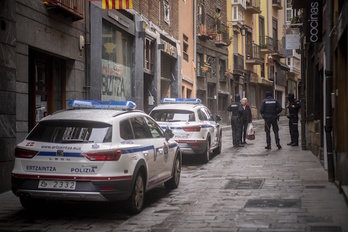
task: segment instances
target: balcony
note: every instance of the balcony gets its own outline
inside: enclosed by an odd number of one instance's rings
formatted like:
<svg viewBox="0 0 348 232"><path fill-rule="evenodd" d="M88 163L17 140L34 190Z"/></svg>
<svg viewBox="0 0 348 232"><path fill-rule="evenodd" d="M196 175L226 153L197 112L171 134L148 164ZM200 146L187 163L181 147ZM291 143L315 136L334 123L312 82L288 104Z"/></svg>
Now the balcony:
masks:
<svg viewBox="0 0 348 232"><path fill-rule="evenodd" d="M260 0L247 0L246 5L246 11L252 14L259 14L261 13L260 4Z"/></svg>
<svg viewBox="0 0 348 232"><path fill-rule="evenodd" d="M197 35L200 39L204 40L211 39L215 39L215 38L217 34L217 24L214 19L215 18L207 14L203 15L199 15L198 21L200 22L199 27L199 32Z"/></svg>
<svg viewBox="0 0 348 232"><path fill-rule="evenodd" d="M244 73L244 56L240 54L236 54L238 53L234 54L233 55L233 74L236 75L243 75Z"/></svg>
<svg viewBox="0 0 348 232"><path fill-rule="evenodd" d="M281 41L282 40L279 40L273 39L273 51L272 55L275 56L279 56L277 57L283 58L285 57L283 51L283 47Z"/></svg>
<svg viewBox="0 0 348 232"><path fill-rule="evenodd" d="M246 60L245 62L246 64L261 65L263 64L263 60L261 58L261 50L259 45L255 44L246 44Z"/></svg>
<svg viewBox="0 0 348 232"><path fill-rule="evenodd" d="M273 38L272 38L268 36L260 36L260 40L258 41L260 41L261 51L263 53L270 53L274 51L274 42Z"/></svg>
<svg viewBox="0 0 348 232"><path fill-rule="evenodd" d="M300 74L301 68L301 60L295 57L293 57L289 58L291 57L287 58L290 62L290 63L288 62L287 64L290 69L289 72L292 73L296 74Z"/></svg>
<svg viewBox="0 0 348 232"><path fill-rule="evenodd" d="M215 42L216 46L229 46L231 43L232 39L233 38L229 36L229 28L225 25L223 23L217 31L218 34L217 35L215 39Z"/></svg>
<svg viewBox="0 0 348 232"><path fill-rule="evenodd" d="M73 21L77 21L83 19L84 17L84 2L86 1L76 0L44 0L44 3L47 8L47 10L54 10L58 12L63 14L66 17L70 17Z"/></svg>
<svg viewBox="0 0 348 232"><path fill-rule="evenodd" d="M280 0L272 0L272 5L275 9L279 10L283 9L282 5L282 1Z"/></svg>

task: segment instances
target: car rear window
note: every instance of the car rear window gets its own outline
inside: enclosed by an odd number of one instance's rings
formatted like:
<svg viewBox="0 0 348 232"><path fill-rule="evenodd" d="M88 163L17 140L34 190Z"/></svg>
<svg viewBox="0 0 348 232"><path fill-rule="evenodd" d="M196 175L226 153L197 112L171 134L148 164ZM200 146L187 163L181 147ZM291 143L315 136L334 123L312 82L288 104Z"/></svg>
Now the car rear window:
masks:
<svg viewBox="0 0 348 232"><path fill-rule="evenodd" d="M170 122L191 121L195 121L195 115L193 111L185 110L170 110L167 109L163 110L155 110L150 113L151 117L154 118L155 121L166 122Z"/></svg>
<svg viewBox="0 0 348 232"><path fill-rule="evenodd" d="M112 138L112 125L105 123L100 122L80 121L73 121L59 120L55 121L43 121L38 124L30 133L27 138L29 140L44 142L59 143L78 143L95 142L100 143L107 142L111 142Z"/></svg>

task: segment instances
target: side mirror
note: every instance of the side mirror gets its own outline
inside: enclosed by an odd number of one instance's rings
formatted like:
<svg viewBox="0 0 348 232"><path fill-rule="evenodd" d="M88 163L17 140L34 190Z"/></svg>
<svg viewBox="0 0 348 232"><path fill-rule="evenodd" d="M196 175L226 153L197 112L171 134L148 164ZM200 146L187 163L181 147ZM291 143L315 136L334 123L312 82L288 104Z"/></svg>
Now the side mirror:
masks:
<svg viewBox="0 0 348 232"><path fill-rule="evenodd" d="M217 122L221 121L221 118L218 114L215 118L216 123Z"/></svg>
<svg viewBox="0 0 348 232"><path fill-rule="evenodd" d="M168 128L170 127L167 127L164 133L165 137L165 140L168 141L172 138L174 137L174 135L171 129Z"/></svg>

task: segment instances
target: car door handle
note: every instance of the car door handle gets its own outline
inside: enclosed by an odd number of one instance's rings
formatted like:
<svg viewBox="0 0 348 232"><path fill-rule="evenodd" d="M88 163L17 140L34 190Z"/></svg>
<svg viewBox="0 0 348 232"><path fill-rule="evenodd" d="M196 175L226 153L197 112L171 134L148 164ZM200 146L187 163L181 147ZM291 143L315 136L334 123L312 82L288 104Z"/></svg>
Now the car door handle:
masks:
<svg viewBox="0 0 348 232"><path fill-rule="evenodd" d="M148 155L148 151L143 151L143 155L146 156Z"/></svg>

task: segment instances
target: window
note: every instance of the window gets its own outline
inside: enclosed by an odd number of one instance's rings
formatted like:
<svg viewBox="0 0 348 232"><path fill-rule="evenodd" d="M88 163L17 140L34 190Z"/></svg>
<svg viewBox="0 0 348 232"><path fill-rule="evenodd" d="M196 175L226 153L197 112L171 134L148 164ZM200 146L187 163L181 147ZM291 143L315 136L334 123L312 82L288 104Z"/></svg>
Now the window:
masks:
<svg viewBox="0 0 348 232"><path fill-rule="evenodd" d="M208 120L207 116L202 110L201 108L198 112L198 114L199 120L203 121L207 121Z"/></svg>
<svg viewBox="0 0 348 232"><path fill-rule="evenodd" d="M221 111L225 111L228 104L228 95L223 94L219 94L219 101L218 105L219 103L218 110Z"/></svg>
<svg viewBox="0 0 348 232"><path fill-rule="evenodd" d="M200 22L200 24L205 25L205 10L203 5L199 5L199 18L198 22Z"/></svg>
<svg viewBox="0 0 348 232"><path fill-rule="evenodd" d="M289 22L291 21L292 17L292 9L286 9L286 21Z"/></svg>
<svg viewBox="0 0 348 232"><path fill-rule="evenodd" d="M134 117L136 118L131 118L130 120L133 130L135 139L141 139L152 138L152 135L143 117Z"/></svg>
<svg viewBox="0 0 348 232"><path fill-rule="evenodd" d="M237 17L237 7L233 7L233 19L235 19L236 21Z"/></svg>
<svg viewBox="0 0 348 232"><path fill-rule="evenodd" d="M184 33L183 38L183 59L188 62L189 61L188 50L189 43L188 42L188 38Z"/></svg>
<svg viewBox="0 0 348 232"><path fill-rule="evenodd" d="M134 139L133 131L132 130L129 120L127 119L128 120L121 121L120 124L119 128L120 130L120 137L125 140Z"/></svg>
<svg viewBox="0 0 348 232"><path fill-rule="evenodd" d="M210 121L214 121L214 118L212 114L208 108L202 108L201 111L205 114L207 119Z"/></svg>
<svg viewBox="0 0 348 232"><path fill-rule="evenodd" d="M156 120L156 121L165 122L178 122L195 121L195 116L194 112L187 110L171 110L165 109L167 110L156 110L152 111L150 116Z"/></svg>
<svg viewBox="0 0 348 232"><path fill-rule="evenodd" d="M196 74L197 76L201 76L201 68L204 64L204 61L203 54L199 53L197 53L197 59L196 63L197 61L196 68Z"/></svg>
<svg viewBox="0 0 348 232"><path fill-rule="evenodd" d="M220 76L220 80L226 80L226 76L225 74L227 70L226 67L226 61L224 60L220 60L220 70L219 74Z"/></svg>
<svg viewBox="0 0 348 232"><path fill-rule="evenodd" d="M287 65L291 65L291 58L287 58Z"/></svg>
<svg viewBox="0 0 348 232"><path fill-rule="evenodd" d="M149 39L150 38L145 38L144 45L144 69L152 73L154 69L154 44L153 40Z"/></svg>
<svg viewBox="0 0 348 232"><path fill-rule="evenodd" d="M164 137L163 131L162 130L152 119L148 117L144 117L146 123L151 133L153 138L159 138Z"/></svg>
<svg viewBox="0 0 348 232"><path fill-rule="evenodd" d="M109 124L98 122L84 122L74 120L64 121L61 120L57 121L50 120L52 121L43 121L38 124L33 131L29 134L28 139L30 140L43 142L56 143L75 143L94 142L96 143L111 142L112 136L112 126Z"/></svg>
<svg viewBox="0 0 348 232"><path fill-rule="evenodd" d="M250 92L249 93L248 100L250 104L251 107L256 107L256 87L252 85L249 85Z"/></svg>
<svg viewBox="0 0 348 232"><path fill-rule="evenodd" d="M264 78L265 78L265 63L264 59L262 59L263 61L261 67L261 77Z"/></svg>

